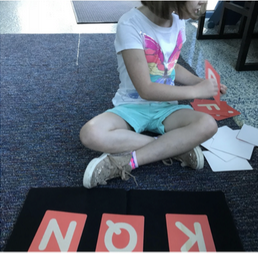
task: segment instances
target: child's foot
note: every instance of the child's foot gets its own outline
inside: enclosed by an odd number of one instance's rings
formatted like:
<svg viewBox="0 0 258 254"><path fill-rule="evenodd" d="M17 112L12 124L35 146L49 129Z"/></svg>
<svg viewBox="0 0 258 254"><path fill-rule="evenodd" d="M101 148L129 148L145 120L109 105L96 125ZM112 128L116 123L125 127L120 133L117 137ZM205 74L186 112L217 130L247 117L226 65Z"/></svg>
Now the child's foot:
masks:
<svg viewBox="0 0 258 254"><path fill-rule="evenodd" d="M113 155L105 153L103 153L100 157L93 159L88 165L85 171L83 179L83 183L84 187L88 188L92 188L97 186L98 185L106 185L107 183L106 181L117 177L121 177L123 181L124 180L128 180L130 178L132 169L129 163L132 156L131 153L129 153L125 155Z"/></svg>
<svg viewBox="0 0 258 254"><path fill-rule="evenodd" d="M186 153L171 158L182 162L181 165L183 167L187 166L192 168L193 169L202 169L204 166L204 157L201 148L198 146L196 147L190 151Z"/></svg>

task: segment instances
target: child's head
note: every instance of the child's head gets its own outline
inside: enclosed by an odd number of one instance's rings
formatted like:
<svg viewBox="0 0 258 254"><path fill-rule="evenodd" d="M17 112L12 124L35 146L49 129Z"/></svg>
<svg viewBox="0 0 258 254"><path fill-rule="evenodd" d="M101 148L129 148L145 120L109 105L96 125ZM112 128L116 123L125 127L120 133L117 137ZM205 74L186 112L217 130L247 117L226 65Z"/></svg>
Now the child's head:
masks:
<svg viewBox="0 0 258 254"><path fill-rule="evenodd" d="M198 19L201 15L205 14L207 1L140 1L143 5L148 7L150 11L159 17L165 19L170 19L172 11L173 13L174 11L178 15L180 19L187 19L191 18L194 19Z"/></svg>

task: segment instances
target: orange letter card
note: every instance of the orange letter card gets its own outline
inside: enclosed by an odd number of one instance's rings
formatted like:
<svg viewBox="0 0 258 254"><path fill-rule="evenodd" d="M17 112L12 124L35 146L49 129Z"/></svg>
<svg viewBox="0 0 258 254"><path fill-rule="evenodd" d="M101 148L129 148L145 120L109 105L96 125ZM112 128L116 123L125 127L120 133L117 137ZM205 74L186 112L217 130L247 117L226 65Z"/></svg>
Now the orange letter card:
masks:
<svg viewBox="0 0 258 254"><path fill-rule="evenodd" d="M168 235L169 248L171 252L176 252L195 251L193 252L202 251L210 251L214 252L216 251L214 243L207 216L205 215L171 214L166 214L167 229Z"/></svg>
<svg viewBox="0 0 258 254"><path fill-rule="evenodd" d="M217 104L220 105L220 77L219 75L212 66L206 59L205 62L205 78L208 79L215 79L218 85L218 92L216 96L214 96L214 98Z"/></svg>
<svg viewBox="0 0 258 254"><path fill-rule="evenodd" d="M221 120L235 116L240 114L240 112L236 110L231 107L224 101L220 101L220 78L219 74L218 74L207 60L205 60L205 78L208 79L215 79L217 82L219 90L217 95L215 97L214 95L214 100L202 99L196 99L192 102L190 103L194 109L194 110L206 113L211 115L214 119L219 120Z"/></svg>
<svg viewBox="0 0 258 254"><path fill-rule="evenodd" d="M96 252L112 252L116 251L137 252L143 252L143 245L144 223L144 216L129 215L107 214L103 214L102 217L98 239L96 248Z"/></svg>
<svg viewBox="0 0 258 254"><path fill-rule="evenodd" d="M70 251L75 252L77 250L85 223L87 216L86 214L83 214L64 212L47 210L36 233L28 251L31 252L37 252L41 251L48 252L66 252Z"/></svg>

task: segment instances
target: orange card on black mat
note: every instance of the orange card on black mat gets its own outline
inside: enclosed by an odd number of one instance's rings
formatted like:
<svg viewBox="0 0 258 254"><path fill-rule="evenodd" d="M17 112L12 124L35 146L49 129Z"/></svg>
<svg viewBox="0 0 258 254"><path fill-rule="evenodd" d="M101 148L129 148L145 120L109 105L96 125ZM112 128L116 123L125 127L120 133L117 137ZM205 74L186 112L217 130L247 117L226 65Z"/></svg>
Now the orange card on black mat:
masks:
<svg viewBox="0 0 258 254"><path fill-rule="evenodd" d="M36 233L28 251L31 252L58 252L63 251L67 252L69 251L76 252L81 238L81 237L84 226L87 216L86 214L75 213L56 211L47 210Z"/></svg>
<svg viewBox="0 0 258 254"><path fill-rule="evenodd" d="M168 236L169 248L170 252L195 251L195 252L202 251L216 251L212 235L209 224L208 219L206 215L177 214L166 214L166 220Z"/></svg>
<svg viewBox="0 0 258 254"><path fill-rule="evenodd" d="M135 252L142 252L143 250L144 221L144 216L111 214L103 214L100 227L96 249L96 252L118 251Z"/></svg>

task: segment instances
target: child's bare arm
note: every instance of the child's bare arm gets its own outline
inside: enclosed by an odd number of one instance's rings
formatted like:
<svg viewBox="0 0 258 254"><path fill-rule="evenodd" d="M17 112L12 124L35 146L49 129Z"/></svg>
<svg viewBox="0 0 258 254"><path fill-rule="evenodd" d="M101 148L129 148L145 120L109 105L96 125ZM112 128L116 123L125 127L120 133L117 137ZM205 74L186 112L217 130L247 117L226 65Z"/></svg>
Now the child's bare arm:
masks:
<svg viewBox="0 0 258 254"><path fill-rule="evenodd" d="M175 81L176 81L183 85L195 85L205 80L193 74L185 68L179 64L176 64L175 69L176 74Z"/></svg>
<svg viewBox="0 0 258 254"><path fill-rule="evenodd" d="M200 98L208 98L217 94L218 89L217 85L211 80L203 80L197 77L196 82L198 84L191 86L170 86L165 84L155 83L151 82L150 77L149 71L148 64L145 57L144 51L140 49L131 49L122 51L122 55L129 75L134 85L140 96L144 99L154 101L167 101L180 100Z"/></svg>
<svg viewBox="0 0 258 254"><path fill-rule="evenodd" d="M205 80L193 74L186 69L182 66L178 64L177 64L175 68L176 74L176 81L183 85L196 85L201 82ZM225 84L220 84L220 90L221 94L225 94L227 90L227 86L223 85Z"/></svg>

